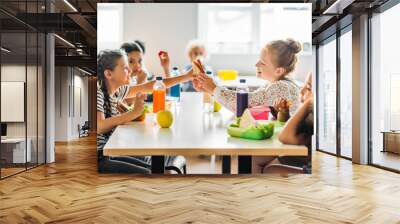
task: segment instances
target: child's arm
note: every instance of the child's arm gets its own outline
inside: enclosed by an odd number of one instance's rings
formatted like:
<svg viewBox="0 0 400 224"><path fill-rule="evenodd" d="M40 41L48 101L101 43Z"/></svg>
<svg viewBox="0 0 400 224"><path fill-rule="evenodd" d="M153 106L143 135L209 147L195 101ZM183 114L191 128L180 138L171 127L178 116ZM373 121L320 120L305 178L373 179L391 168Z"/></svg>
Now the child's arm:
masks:
<svg viewBox="0 0 400 224"><path fill-rule="evenodd" d="M301 122L305 119L308 113L308 109L313 102L312 99L311 99L302 104L299 108L294 114L286 123L284 127L280 133L278 137L281 142L285 144L289 144L300 145L306 144L306 140L302 138L303 137L298 134L297 133L297 128Z"/></svg>
<svg viewBox="0 0 400 224"><path fill-rule="evenodd" d="M106 133L110 131L115 127L133 120L141 115L142 112L141 112L137 110L133 110L113 117L105 118L104 113L97 111L97 133L100 134Z"/></svg>
<svg viewBox="0 0 400 224"><path fill-rule="evenodd" d="M217 86L214 80L210 77L202 73L201 73L193 80L193 84L196 90L199 91L208 93L214 95L217 102L218 102L228 109L232 111L236 111L236 91L228 89L224 87ZM249 93L249 107L261 105L266 105L266 101L267 95L264 86L255 91Z"/></svg>
<svg viewBox="0 0 400 224"><path fill-rule="evenodd" d="M136 99L134 105L134 109L132 110L113 117L105 118L105 116L103 112L99 111L97 111L97 133L100 134L106 133L110 131L115 127L133 120L138 117L143 113L144 107L144 95L136 97Z"/></svg>
<svg viewBox="0 0 400 224"><path fill-rule="evenodd" d="M126 97L127 98L136 97L134 96L138 93L151 93L153 90L154 83L157 82L155 80L151 81L150 81L143 84L133 86L129 88L129 91ZM179 83L185 82L192 79L193 77L193 73L191 69L190 71L189 71L183 75L167 78L163 80L164 84L168 88L175 85Z"/></svg>
<svg viewBox="0 0 400 224"><path fill-rule="evenodd" d="M285 84L279 83L274 83L267 87L261 87L254 91L249 93L248 105L249 107L262 106L273 106L275 100L282 97L289 100L289 101L294 99L297 100L297 96L295 97L290 97L289 89L287 88ZM236 111L236 91L225 88L217 87L213 93L217 101L232 111ZM282 91L274 91L279 89Z"/></svg>

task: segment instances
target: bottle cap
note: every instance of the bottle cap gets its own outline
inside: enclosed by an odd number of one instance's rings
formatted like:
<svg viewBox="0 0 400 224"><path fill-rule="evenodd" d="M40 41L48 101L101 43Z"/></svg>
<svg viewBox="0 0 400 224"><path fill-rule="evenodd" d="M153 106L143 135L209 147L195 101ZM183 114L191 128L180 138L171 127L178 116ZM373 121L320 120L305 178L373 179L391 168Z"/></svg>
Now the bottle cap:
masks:
<svg viewBox="0 0 400 224"><path fill-rule="evenodd" d="M242 83L246 83L246 79L240 79L239 82Z"/></svg>
<svg viewBox="0 0 400 224"><path fill-rule="evenodd" d="M175 70L178 70L178 67L174 67L171 69Z"/></svg>
<svg viewBox="0 0 400 224"><path fill-rule="evenodd" d="M207 76L208 75L212 75L212 72L210 71L206 71Z"/></svg>

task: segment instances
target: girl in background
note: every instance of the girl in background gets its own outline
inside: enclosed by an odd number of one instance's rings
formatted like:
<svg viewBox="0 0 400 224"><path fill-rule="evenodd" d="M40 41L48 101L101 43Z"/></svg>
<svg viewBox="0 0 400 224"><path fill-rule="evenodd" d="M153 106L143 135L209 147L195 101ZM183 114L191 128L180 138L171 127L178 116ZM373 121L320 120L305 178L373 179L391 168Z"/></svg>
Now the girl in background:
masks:
<svg viewBox="0 0 400 224"><path fill-rule="evenodd" d="M205 45L200 41L198 40L192 40L187 44L186 49L186 55L187 55L190 62L190 64L185 67L185 71L192 69L192 62L197 59L203 59L203 64L208 58L208 56ZM189 81L182 84L182 91L188 92L192 92L196 91L194 87L193 86L192 81ZM206 72L210 72L212 73L213 71L211 67L207 65L205 65L205 70Z"/></svg>
<svg viewBox="0 0 400 224"><path fill-rule="evenodd" d="M152 77L151 76L145 67L144 63L143 62L143 57L145 53L145 43L139 40L136 40L132 42L127 42L121 45L121 50L122 50L127 54L129 66L132 71L131 78L132 81L132 85L139 84L141 84L147 81L148 77Z"/></svg>

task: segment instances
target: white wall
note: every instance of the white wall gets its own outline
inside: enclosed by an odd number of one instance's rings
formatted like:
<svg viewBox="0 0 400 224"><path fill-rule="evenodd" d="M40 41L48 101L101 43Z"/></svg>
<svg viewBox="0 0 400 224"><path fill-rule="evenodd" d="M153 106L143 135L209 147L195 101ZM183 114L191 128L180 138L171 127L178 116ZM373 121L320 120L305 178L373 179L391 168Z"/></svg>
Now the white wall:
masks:
<svg viewBox="0 0 400 224"><path fill-rule="evenodd" d="M78 124L83 125L84 122L88 120L88 78L81 75L84 74L75 68L67 67L56 67L55 96L55 141L69 141L78 138ZM78 102L79 98L77 98L79 88L81 96L80 98L81 102ZM82 114L79 113L79 104L82 108Z"/></svg>
<svg viewBox="0 0 400 224"><path fill-rule="evenodd" d="M13 81L24 82L26 85L26 112L27 118L25 122L7 122L7 137L11 138L16 137L18 138L25 137L25 132L31 144L30 147L31 149L32 161L36 163L37 153L39 153L39 164L44 162L44 141L44 117L43 113L44 107L44 91L43 87L44 83L43 79L44 75L40 66L38 68L38 72L36 66L28 66L17 64L5 64L1 66L1 81ZM1 108L2 112L13 113L9 108ZM27 76L27 81L25 80Z"/></svg>
<svg viewBox="0 0 400 224"><path fill-rule="evenodd" d="M198 4L194 3L189 3L185 4L179 3L173 4L123 4L123 39L121 43L132 41L138 39L144 41L146 45L146 54L144 58L145 63L150 72L157 74L162 73L157 54L159 50L165 50L169 52L171 59L171 66L177 66L181 69L188 64L188 59L185 53L186 44L191 40L197 38L198 16ZM255 66L259 55L210 55L209 65L215 70L228 68L237 70L243 75L255 75ZM312 55L308 56L299 56L299 62L296 71L293 72L293 77L304 81L306 74L312 70ZM100 45L97 48L102 49L108 45Z"/></svg>
<svg viewBox="0 0 400 224"><path fill-rule="evenodd" d="M120 42L122 41L123 27L123 5L125 4L119 3L97 3L97 24L102 24L97 27L97 53L101 50L108 49L116 49L120 47Z"/></svg>
<svg viewBox="0 0 400 224"><path fill-rule="evenodd" d="M24 66L20 65L2 65L1 68L1 81L15 81L26 82L25 78L26 72L25 68L26 69L28 69L28 73L33 68L31 67L26 68L24 64ZM7 136L10 137L25 137L25 122L9 122L11 123L7 123ZM7 108L0 108L3 110L7 110Z"/></svg>
<svg viewBox="0 0 400 224"><path fill-rule="evenodd" d="M55 119L55 141L67 141L68 137L68 124L67 122L69 114L68 113L68 98L69 100L68 91L69 93L68 87L69 81L68 72L68 67L56 67L55 70L55 115L54 113Z"/></svg>
<svg viewBox="0 0 400 224"><path fill-rule="evenodd" d="M26 70L28 73L27 102L27 107L28 137L30 137L29 135L34 132L36 138L36 124L37 118L36 109L37 105L36 92L36 80L31 77L31 73L32 74L36 75L36 67L32 66L28 66L16 65L8 64L10 65L1 65L1 81L12 81L25 82ZM7 133L8 137L25 137L25 127L26 122L7 122ZM7 108L2 108L2 110L7 110ZM12 113L12 111L9 112Z"/></svg>
<svg viewBox="0 0 400 224"><path fill-rule="evenodd" d="M144 59L146 66L152 73L161 74L162 70L159 64L158 55L158 51L162 49L168 51L171 59L171 65L181 68L188 64L188 60L185 54L185 50L186 44L197 36L197 4L183 4L179 3L171 4L145 4L124 4L124 10L123 41L126 42L138 39L144 41L146 45L146 54Z"/></svg>

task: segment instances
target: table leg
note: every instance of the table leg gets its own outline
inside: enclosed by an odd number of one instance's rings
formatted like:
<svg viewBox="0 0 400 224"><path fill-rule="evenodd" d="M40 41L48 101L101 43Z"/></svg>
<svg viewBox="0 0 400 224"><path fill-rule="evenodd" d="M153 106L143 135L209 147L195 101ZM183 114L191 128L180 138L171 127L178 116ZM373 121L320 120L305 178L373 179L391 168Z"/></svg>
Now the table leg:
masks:
<svg viewBox="0 0 400 224"><path fill-rule="evenodd" d="M307 164L303 166L303 173L306 174L311 174L312 172L312 150L313 149L309 148L308 149Z"/></svg>
<svg viewBox="0 0 400 224"><path fill-rule="evenodd" d="M386 150L386 135L387 134L383 133L383 150L380 152L385 152Z"/></svg>
<svg viewBox="0 0 400 224"><path fill-rule="evenodd" d="M238 174L251 174L252 168L252 156L238 156Z"/></svg>
<svg viewBox="0 0 400 224"><path fill-rule="evenodd" d="M231 156L222 156L222 174L230 174L231 172Z"/></svg>
<svg viewBox="0 0 400 224"><path fill-rule="evenodd" d="M152 174L164 174L164 169L165 157L163 156L152 156L152 162L151 164Z"/></svg>

